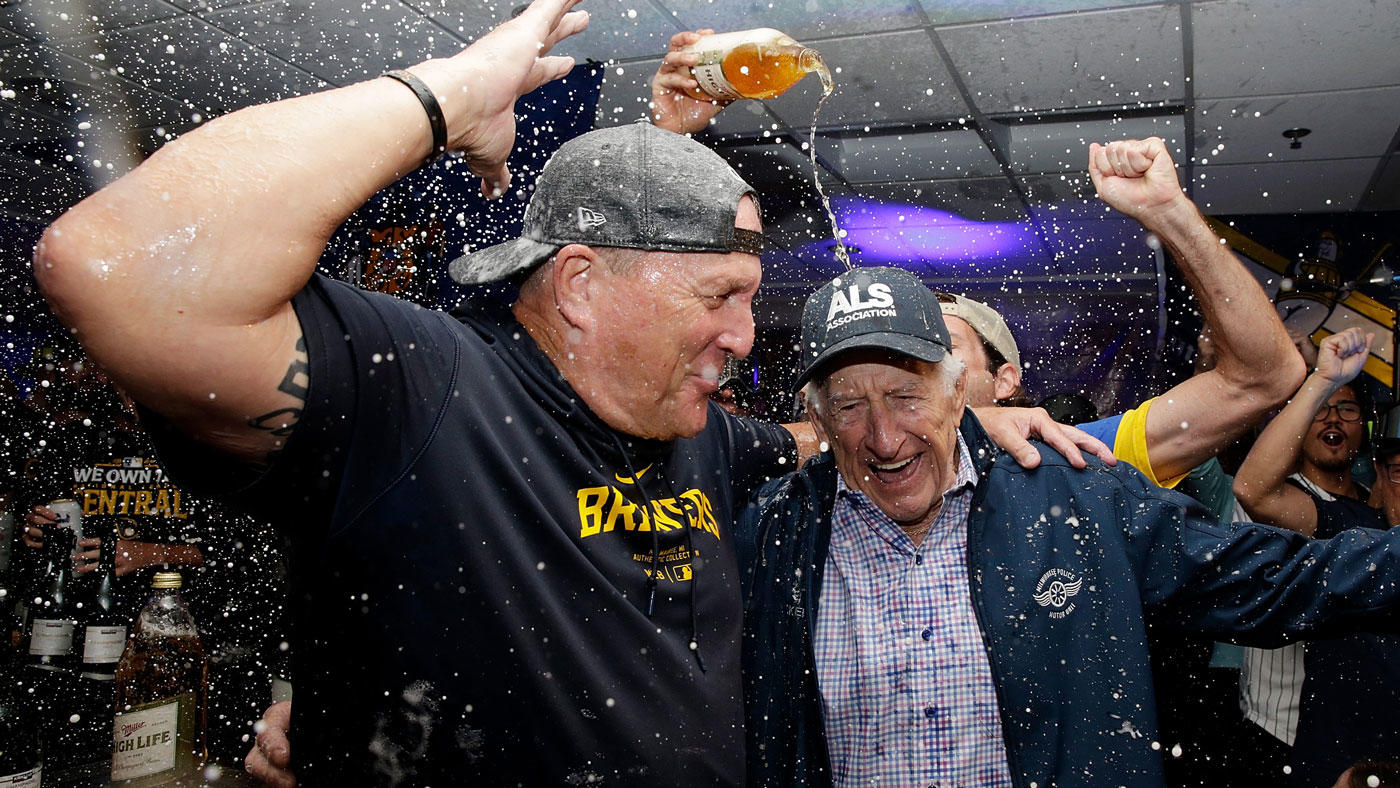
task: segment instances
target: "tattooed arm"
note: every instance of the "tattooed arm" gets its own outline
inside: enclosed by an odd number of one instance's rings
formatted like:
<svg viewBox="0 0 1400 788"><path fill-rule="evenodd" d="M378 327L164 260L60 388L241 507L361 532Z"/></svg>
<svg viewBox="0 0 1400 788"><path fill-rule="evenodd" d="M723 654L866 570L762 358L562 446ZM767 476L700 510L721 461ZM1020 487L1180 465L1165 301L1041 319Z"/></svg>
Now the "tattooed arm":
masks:
<svg viewBox="0 0 1400 788"><path fill-rule="evenodd" d="M202 443L247 462L264 462L282 443L304 404L302 329L290 300L306 284L333 230L372 194L422 164L434 142L427 115L412 91L392 79L378 78L328 91L244 109L216 119L170 143L133 170L72 208L49 228L36 248L34 273L53 310L89 352L138 401ZM547 56L550 46L587 26L586 13L568 11L579 0L535 0L528 9L452 57L430 59L409 68L436 96L447 125L446 149L462 152L488 193L501 193L511 180L505 163L515 140L515 99L571 70L572 58Z"/></svg>
<svg viewBox="0 0 1400 788"><path fill-rule="evenodd" d="M294 353L277 388L277 392L287 398L278 407L248 420L247 426L258 433L267 435L264 444L266 452L260 459L254 458L255 465L268 466L283 450L285 440L292 432L301 417L305 407L309 380L309 364L304 336L298 336L294 345Z"/></svg>

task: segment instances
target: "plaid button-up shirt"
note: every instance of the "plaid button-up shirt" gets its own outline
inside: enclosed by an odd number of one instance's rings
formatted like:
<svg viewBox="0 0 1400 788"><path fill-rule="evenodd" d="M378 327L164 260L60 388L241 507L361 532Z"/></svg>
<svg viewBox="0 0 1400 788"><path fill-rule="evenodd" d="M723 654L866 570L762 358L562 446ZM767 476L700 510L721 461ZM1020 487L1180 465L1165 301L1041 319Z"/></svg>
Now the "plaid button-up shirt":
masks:
<svg viewBox="0 0 1400 788"><path fill-rule="evenodd" d="M968 514L977 475L962 436L958 435L958 475L930 529L919 547L863 494L850 489L839 479L830 546L821 590L814 648L835 784L959 787L1011 786L995 687L970 594L966 558Z"/></svg>

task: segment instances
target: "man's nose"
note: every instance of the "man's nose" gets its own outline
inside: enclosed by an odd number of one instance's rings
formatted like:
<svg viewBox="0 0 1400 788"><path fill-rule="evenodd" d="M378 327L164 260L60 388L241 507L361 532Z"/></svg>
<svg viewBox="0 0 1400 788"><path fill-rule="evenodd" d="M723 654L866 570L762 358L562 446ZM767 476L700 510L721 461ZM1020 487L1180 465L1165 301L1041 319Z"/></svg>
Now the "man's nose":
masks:
<svg viewBox="0 0 1400 788"><path fill-rule="evenodd" d="M888 408L878 404L869 409L868 446L877 459L893 459L898 453L903 441L903 431L899 428L894 413Z"/></svg>
<svg viewBox="0 0 1400 788"><path fill-rule="evenodd" d="M754 320L751 308L747 303L733 310L736 314L729 320L725 330L720 336L718 343L724 351L738 358L745 358L752 349L755 335Z"/></svg>

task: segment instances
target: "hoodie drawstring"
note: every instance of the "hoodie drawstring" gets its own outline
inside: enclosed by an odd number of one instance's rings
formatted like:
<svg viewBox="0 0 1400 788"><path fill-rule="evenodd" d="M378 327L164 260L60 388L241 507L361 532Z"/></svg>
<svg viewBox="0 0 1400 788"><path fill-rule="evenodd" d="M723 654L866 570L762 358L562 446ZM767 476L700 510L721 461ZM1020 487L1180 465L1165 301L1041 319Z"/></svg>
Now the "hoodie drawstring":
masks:
<svg viewBox="0 0 1400 788"><path fill-rule="evenodd" d="M659 511L647 492L641 478L637 474L628 454L620 438L613 432L612 437L615 445L622 457L624 465L640 493L647 508L645 513L651 534L652 548L651 560L647 581L648 598L646 612L648 618L652 618L658 582L657 577L659 570L659 539L656 518ZM692 568L688 598L690 621L690 648L702 673L707 672L699 647L695 597L699 574ZM685 532L686 548L692 559L693 566L694 554L692 528L687 524L681 524ZM668 482L663 481L672 497L676 497Z"/></svg>

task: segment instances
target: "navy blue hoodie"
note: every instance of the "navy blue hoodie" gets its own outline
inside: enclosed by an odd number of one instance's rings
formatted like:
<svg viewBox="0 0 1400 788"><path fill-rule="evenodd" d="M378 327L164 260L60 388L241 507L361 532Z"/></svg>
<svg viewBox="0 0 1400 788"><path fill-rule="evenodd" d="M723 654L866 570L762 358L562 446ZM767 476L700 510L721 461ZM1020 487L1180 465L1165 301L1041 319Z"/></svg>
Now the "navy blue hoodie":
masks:
<svg viewBox="0 0 1400 788"><path fill-rule="evenodd" d="M661 443L618 434L592 412L508 311L483 302L449 315L317 277L294 300L310 359L307 406L283 454L261 475L182 453L166 435L171 470L197 471L203 484L238 489L243 502L286 525L292 534L295 699L291 732L298 785L655 785L740 784L745 763L738 648L740 620L732 524L735 507L796 454L785 429L730 417L712 404L707 428L694 438Z"/></svg>

